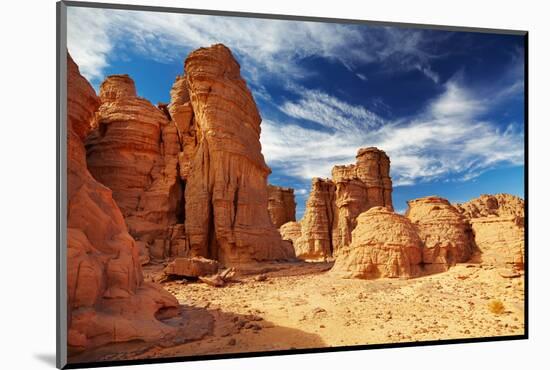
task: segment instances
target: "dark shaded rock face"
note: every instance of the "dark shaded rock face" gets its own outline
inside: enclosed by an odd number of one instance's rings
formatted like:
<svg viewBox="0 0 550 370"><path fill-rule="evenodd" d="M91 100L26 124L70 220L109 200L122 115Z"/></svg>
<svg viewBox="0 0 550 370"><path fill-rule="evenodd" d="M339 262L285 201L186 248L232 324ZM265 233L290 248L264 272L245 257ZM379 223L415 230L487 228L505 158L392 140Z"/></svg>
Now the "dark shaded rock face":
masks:
<svg viewBox="0 0 550 370"><path fill-rule="evenodd" d="M86 166L86 153L83 141L95 122L95 114L100 104L100 100L87 80L80 75L77 65L67 56L68 71L67 75L68 111L67 185L68 189L67 234L68 349L70 354L106 344L131 340L154 341L173 336L178 331L156 319L155 315L158 311L178 307L178 301L159 286L144 282L136 243L128 233L123 216L112 195L112 191L94 179Z"/></svg>

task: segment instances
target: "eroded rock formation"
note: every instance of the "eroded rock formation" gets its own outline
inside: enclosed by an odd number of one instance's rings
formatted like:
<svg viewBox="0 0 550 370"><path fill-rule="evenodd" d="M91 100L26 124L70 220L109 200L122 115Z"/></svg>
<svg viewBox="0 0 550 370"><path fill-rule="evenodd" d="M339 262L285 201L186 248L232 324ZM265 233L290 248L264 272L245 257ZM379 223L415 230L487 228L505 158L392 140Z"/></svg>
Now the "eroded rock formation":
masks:
<svg viewBox="0 0 550 370"><path fill-rule="evenodd" d="M516 196L508 194L498 194L492 195L484 194L479 197L464 203L455 205L459 212L469 219L492 216L505 217L505 216L524 217L524 211L525 209L524 200Z"/></svg>
<svg viewBox="0 0 550 370"><path fill-rule="evenodd" d="M389 157L382 151L376 148L370 147L359 149L356 158L356 164L341 166L335 166L332 171L332 179L325 182L327 186L321 186L321 180L315 180L306 206L306 210L302 223L302 236L298 243L294 243L297 257L311 259L326 259L337 255L340 249L350 244L352 239L352 232L355 227L358 215L375 206L382 206L392 210L392 183L389 175L390 165Z"/></svg>
<svg viewBox="0 0 550 370"><path fill-rule="evenodd" d="M332 256L332 226L334 221L335 211L335 185L330 179L313 178L309 197L306 203L306 209L303 217L301 221L301 235L293 244L296 257L305 260L325 260Z"/></svg>
<svg viewBox="0 0 550 370"><path fill-rule="evenodd" d="M83 142L94 120L94 115L100 103L91 85L80 74L77 66L68 55L67 60L68 119L67 176L68 199L67 220L67 271L68 345L70 354L105 344L135 340L154 341L176 334L176 329L157 320L155 316L158 312L178 308L178 301L158 285L144 282L138 255L138 248L127 230L122 213L113 199L112 191L95 180L86 167L86 153Z"/></svg>
<svg viewBox="0 0 550 370"><path fill-rule="evenodd" d="M296 221L296 204L294 194L294 189L276 186L272 185L268 185L268 209L271 220L273 224L276 228L280 228L284 224L290 221Z"/></svg>
<svg viewBox="0 0 550 370"><path fill-rule="evenodd" d="M227 47L220 44L192 52L185 61L185 73L183 85L187 87L194 116L196 148L192 157L185 190L185 225L192 255L216 259L228 266L262 260L285 259L291 257L292 252L282 240L278 231L272 224L267 209L268 201L267 178L270 172L262 154L259 138L261 118L251 94L240 74L240 67Z"/></svg>
<svg viewBox="0 0 550 370"><path fill-rule="evenodd" d="M113 191L113 196L123 213L131 235L135 238L145 243L153 258L162 259L168 256L185 255L186 250L183 221L183 184L179 175L179 156L182 151L182 146L176 125L170 120L165 107L157 108L148 101L137 96L133 80L128 75L114 75L107 78L102 84L100 90L101 105L97 115L97 126L87 138L86 143L88 168L94 177Z"/></svg>
<svg viewBox="0 0 550 370"><path fill-rule="evenodd" d="M393 208L391 195L392 191L392 182L389 176L390 164L389 157L382 151L376 148L370 147L359 149L356 158L356 164L344 166L335 166L332 171L332 179L336 186L335 203L337 210L333 227L332 235L335 254L342 247L350 244L352 232L356 225L356 219L358 215L374 206L382 206L392 210Z"/></svg>
<svg viewBox="0 0 550 370"><path fill-rule="evenodd" d="M484 263L500 266L510 266L520 269L524 268L524 240L525 236L524 223L525 208L523 199L509 194L497 194L495 195L484 195L465 203L456 205L457 209L467 218L471 225L476 246L478 250L473 258Z"/></svg>
<svg viewBox="0 0 550 370"><path fill-rule="evenodd" d="M435 196L431 196L408 201L408 207L405 216L411 220L415 227L423 243L422 256L422 261L426 270L433 272L444 271L450 266L459 263L465 262L471 257L473 249L473 241L470 226L466 219L446 199Z"/></svg>
<svg viewBox="0 0 550 370"><path fill-rule="evenodd" d="M301 226L300 222L291 221L282 225L279 229L282 239L290 241L294 243L301 235Z"/></svg>
<svg viewBox="0 0 550 370"><path fill-rule="evenodd" d="M350 245L342 248L330 273L336 276L346 278L356 278L369 279L383 277L397 277L408 278L417 276L421 273L422 251L422 242L415 228L409 219L383 207L374 207L359 215L356 228L352 231L352 241Z"/></svg>

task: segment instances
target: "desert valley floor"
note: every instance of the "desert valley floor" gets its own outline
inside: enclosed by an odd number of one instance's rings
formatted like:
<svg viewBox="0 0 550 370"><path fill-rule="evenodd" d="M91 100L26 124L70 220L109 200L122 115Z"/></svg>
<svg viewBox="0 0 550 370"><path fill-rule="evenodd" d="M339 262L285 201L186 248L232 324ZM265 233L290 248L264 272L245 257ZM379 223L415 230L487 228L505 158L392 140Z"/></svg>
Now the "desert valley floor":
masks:
<svg viewBox="0 0 550 370"><path fill-rule="evenodd" d="M116 360L199 355L375 344L518 335L524 334L524 274L508 275L509 271L479 264L460 264L443 273L411 279L379 279L375 280L337 279L326 275L333 263L315 263L297 262L267 266L235 279L224 287L214 287L203 283L175 280L162 283L165 289L174 294L184 308L181 315L193 322L191 326L202 327L196 338L188 338L189 342L180 345L132 343L103 348L79 357L78 361L95 360ZM152 264L144 269L149 279L161 279L163 264ZM494 312L491 308L495 301L503 304L502 312Z"/></svg>

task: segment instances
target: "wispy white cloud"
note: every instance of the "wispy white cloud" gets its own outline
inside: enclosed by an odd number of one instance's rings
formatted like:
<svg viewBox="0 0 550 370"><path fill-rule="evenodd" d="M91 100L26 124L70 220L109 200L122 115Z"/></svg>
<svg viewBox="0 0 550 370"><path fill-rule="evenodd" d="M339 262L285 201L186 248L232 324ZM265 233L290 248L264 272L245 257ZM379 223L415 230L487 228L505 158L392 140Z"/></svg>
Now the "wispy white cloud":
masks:
<svg viewBox="0 0 550 370"><path fill-rule="evenodd" d="M292 90L300 96L299 100L295 101L286 101L280 108L287 116L311 121L330 129L344 130L362 130L381 126L385 121L376 114L361 106L357 106L347 103L340 99L318 90L310 90L302 88L298 86L293 86Z"/></svg>
<svg viewBox="0 0 550 370"><path fill-rule="evenodd" d="M388 70L399 69L420 69L433 81L435 72L430 70L429 61L435 54L427 52L430 44L428 34L422 30L400 29L385 27L371 27L367 29L363 26L313 22L296 22L290 21L149 12L68 7L68 48L85 76L93 80L101 80L105 69L116 55L113 51L118 48L125 48L161 62L183 60L188 52L196 48L217 43L224 43L234 51L243 64L243 71L248 79L259 83L264 77L276 75L296 78L308 76L313 72L301 67L297 62L309 57L320 57L340 63L351 71L360 65L373 62L386 63ZM369 77L358 72L358 78L365 79Z"/></svg>
<svg viewBox="0 0 550 370"><path fill-rule="evenodd" d="M445 91L429 103L417 117L372 126L354 118L330 131L305 128L296 124L288 124L266 120L262 125L262 145L264 154L272 167L282 169L291 175L304 179L315 177L329 177L332 167L336 164L354 163L357 149L361 147L376 146L386 151L391 159L392 177L396 186L411 185L419 182L450 177L465 180L474 178L488 169L501 164L517 165L522 164L524 155L522 122L505 126L481 119L497 101L476 94L455 80L445 83ZM324 108L317 113L311 112L311 117L325 117L323 121L329 121ZM312 111L318 105L310 104ZM311 92L311 96L317 96L318 92ZM341 120L337 115L333 122ZM348 125L354 126L349 131Z"/></svg>

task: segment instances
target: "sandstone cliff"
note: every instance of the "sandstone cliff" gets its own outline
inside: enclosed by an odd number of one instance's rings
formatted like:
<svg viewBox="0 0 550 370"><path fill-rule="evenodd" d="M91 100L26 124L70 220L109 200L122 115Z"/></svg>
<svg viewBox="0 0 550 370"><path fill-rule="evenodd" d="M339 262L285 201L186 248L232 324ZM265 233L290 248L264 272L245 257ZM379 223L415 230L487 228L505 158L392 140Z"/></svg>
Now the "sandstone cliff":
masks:
<svg viewBox="0 0 550 370"><path fill-rule="evenodd" d="M240 67L227 47L219 44L193 51L185 60L185 81L194 115L196 148L192 156L185 189L185 225L192 255L216 259L227 265L232 265L262 260L285 259L291 257L292 252L282 240L278 231L272 224L268 212L267 176L271 173L264 160L259 139L261 118L251 94L240 74Z"/></svg>
<svg viewBox="0 0 550 370"><path fill-rule="evenodd" d="M383 277L397 277L408 278L417 276L421 273L422 251L422 242L410 220L383 207L373 207L357 217L357 227L353 230L351 244L342 248L330 273L336 276L346 278L358 278L369 279Z"/></svg>
<svg viewBox="0 0 550 370"><path fill-rule="evenodd" d="M524 223L524 217L525 207L524 202L521 198L507 194L497 194L495 195L484 195L465 203L454 206L470 221L474 237L475 244L478 249L475 254L474 259L489 264L500 266L510 266L520 269L524 268L524 240L525 236Z"/></svg>
<svg viewBox="0 0 550 370"><path fill-rule="evenodd" d="M271 220L273 224L276 228L280 228L284 224L290 221L296 221L296 204L294 194L294 189L270 185L268 187L268 209Z"/></svg>
<svg viewBox="0 0 550 370"><path fill-rule="evenodd" d="M175 334L176 329L157 320L155 316L159 312L178 308L178 301L158 285L144 283L136 245L132 237L128 234L122 213L113 199L111 190L97 182L91 175L86 166L86 153L83 142L94 121L94 115L100 103L91 85L80 74L77 66L68 55L67 60L68 121L67 176L68 199L67 220L67 246L68 340L69 354L105 344L134 340L153 341Z"/></svg>
<svg viewBox="0 0 550 370"><path fill-rule="evenodd" d="M423 242L422 259L425 269L431 272L445 271L448 267L457 263L465 262L471 257L473 249L473 241L470 226L466 219L444 198L432 196L422 198L408 201L408 208L405 216L411 220Z"/></svg>
<svg viewBox="0 0 550 370"><path fill-rule="evenodd" d="M313 178L310 194L306 204L306 209L303 217L301 221L301 236L295 240L293 244L296 257L305 260L325 260L332 256L333 249L332 242L332 226L334 221L335 211L335 188L334 183L328 179Z"/></svg>
<svg viewBox="0 0 550 370"><path fill-rule="evenodd" d="M335 205L337 210L333 226L333 247L336 254L340 248L351 243L351 234L356 225L356 219L358 215L374 206L382 206L392 210L393 208L391 195L392 191L392 183L389 175L390 167L389 157L382 151L376 148L370 147L359 149L356 158L356 164L345 166L335 166L332 171L332 179L336 186Z"/></svg>
<svg viewBox="0 0 550 370"><path fill-rule="evenodd" d="M168 256L185 255L186 250L183 221L183 184L180 179L178 158L182 147L176 126L169 118L166 112L154 106L148 101L137 96L133 80L128 75L114 75L107 78L102 84L100 90L101 105L97 115L97 126L86 139L88 169L97 180L111 189L115 200L122 211L131 235L145 245L144 251L148 251L153 258L162 259Z"/></svg>
<svg viewBox="0 0 550 370"><path fill-rule="evenodd" d="M335 166L332 171L332 179L324 182L314 179L311 192L307 202L304 217L301 222L302 226L302 237L294 245L297 257L307 259L326 259L336 256L341 248L350 244L352 239L352 232L356 225L356 218L363 212L375 206L382 206L392 210L392 183L389 175L390 167L389 157L382 151L376 148L371 147L359 149L356 158L356 164L341 166Z"/></svg>

